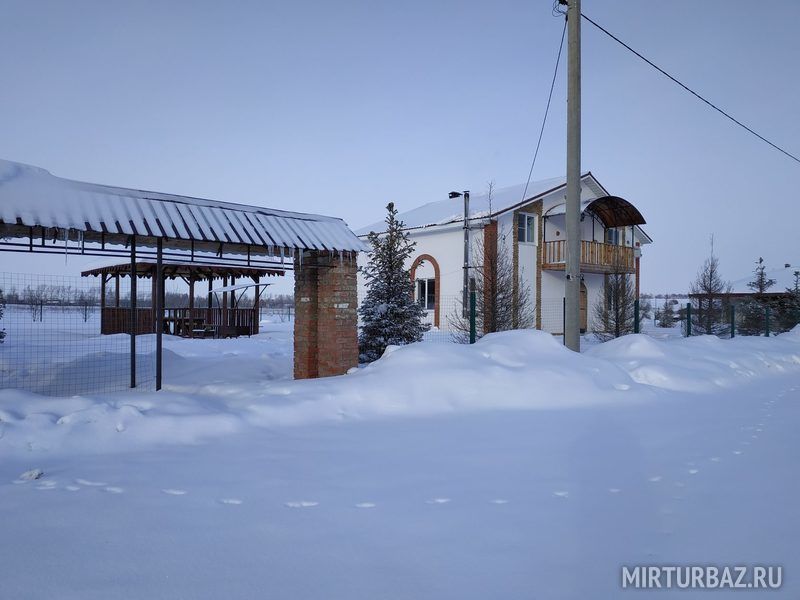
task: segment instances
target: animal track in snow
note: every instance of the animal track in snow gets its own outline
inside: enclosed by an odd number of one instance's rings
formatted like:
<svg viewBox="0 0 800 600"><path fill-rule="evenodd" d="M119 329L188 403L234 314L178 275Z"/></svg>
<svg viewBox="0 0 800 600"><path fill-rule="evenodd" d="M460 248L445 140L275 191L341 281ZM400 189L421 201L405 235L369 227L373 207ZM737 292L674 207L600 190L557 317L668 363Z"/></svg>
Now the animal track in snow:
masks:
<svg viewBox="0 0 800 600"><path fill-rule="evenodd" d="M658 475L660 476L653 476L648 479L649 482L653 482L654 483L659 482L662 480L662 476Z"/></svg>
<svg viewBox="0 0 800 600"><path fill-rule="evenodd" d="M693 468L694 469L689 469L689 474L694 475L698 473L699 471L699 469Z"/></svg>
<svg viewBox="0 0 800 600"><path fill-rule="evenodd" d="M187 494L187 490L167 488L169 489L162 489L161 491L165 494L170 495L179 496Z"/></svg>
<svg viewBox="0 0 800 600"><path fill-rule="evenodd" d="M431 504L444 504L448 503L452 500L448 498L434 498L426 501L426 503Z"/></svg>
<svg viewBox="0 0 800 600"><path fill-rule="evenodd" d="M238 505L242 504L242 500L234 498L225 498L220 500L221 504L234 505Z"/></svg>
<svg viewBox="0 0 800 600"><path fill-rule="evenodd" d="M123 493L124 490L122 488L114 486L109 486L104 488L103 488L106 492L114 494L119 494Z"/></svg>
<svg viewBox="0 0 800 600"><path fill-rule="evenodd" d="M621 492L621 489L617 488L610 488L609 487L608 492L613 494L617 494Z"/></svg>
<svg viewBox="0 0 800 600"><path fill-rule="evenodd" d="M566 491L554 491L553 494L554 496L562 498L568 498L570 492Z"/></svg>
<svg viewBox="0 0 800 600"><path fill-rule="evenodd" d="M370 502L361 502L363 503L359 503L355 504L355 507L364 509L375 508L377 504Z"/></svg>
<svg viewBox="0 0 800 600"><path fill-rule="evenodd" d="M291 501L285 503L285 506L292 508L307 508L317 506L319 502L309 501Z"/></svg>
<svg viewBox="0 0 800 600"><path fill-rule="evenodd" d="M741 455L742 453L742 451L740 450L734 450L733 453L735 455Z"/></svg>
<svg viewBox="0 0 800 600"><path fill-rule="evenodd" d="M84 486L95 487L101 487L109 485L104 482L100 482L92 481L84 479L76 479L75 482L79 484Z"/></svg>
<svg viewBox="0 0 800 600"><path fill-rule="evenodd" d="M64 488L68 491L72 492L79 491L81 488L79 486L73 485L68 485Z"/></svg>
<svg viewBox="0 0 800 600"><path fill-rule="evenodd" d="M490 500L490 503L497 505L503 505L508 503L509 501L505 499L494 499Z"/></svg>
<svg viewBox="0 0 800 600"><path fill-rule="evenodd" d="M709 459L713 462L719 462L721 461L720 457L718 457L714 456L716 457L712 457Z"/></svg>

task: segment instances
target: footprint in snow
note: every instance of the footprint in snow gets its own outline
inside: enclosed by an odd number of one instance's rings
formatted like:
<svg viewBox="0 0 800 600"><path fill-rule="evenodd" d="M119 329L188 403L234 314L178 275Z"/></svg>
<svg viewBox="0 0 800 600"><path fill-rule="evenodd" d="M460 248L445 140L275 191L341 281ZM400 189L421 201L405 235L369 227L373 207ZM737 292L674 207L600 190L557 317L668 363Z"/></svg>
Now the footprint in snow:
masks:
<svg viewBox="0 0 800 600"><path fill-rule="evenodd" d="M712 457L709 459L713 462L719 462L721 461L720 457L718 457L714 456L716 457Z"/></svg>
<svg viewBox="0 0 800 600"><path fill-rule="evenodd" d="M240 505L242 504L242 500L234 498L225 498L220 500L220 503L228 505Z"/></svg>
<svg viewBox="0 0 800 600"><path fill-rule="evenodd" d="M163 494L178 496L184 495L188 492L186 491L187 490L167 488L169 489L163 489L161 490Z"/></svg>
<svg viewBox="0 0 800 600"><path fill-rule="evenodd" d="M104 482L100 482L92 481L84 479L76 479L75 482L81 485L85 486L96 487L101 487L109 485Z"/></svg>
<svg viewBox="0 0 800 600"><path fill-rule="evenodd" d="M103 488L106 492L114 494L119 494L123 493L124 490L122 488L113 486L109 486L104 488Z"/></svg>
<svg viewBox="0 0 800 600"><path fill-rule="evenodd" d="M293 501L289 502L285 502L285 506L291 508L307 508L317 506L319 502L307 501Z"/></svg>
<svg viewBox="0 0 800 600"><path fill-rule="evenodd" d="M566 491L554 491L553 494L554 496L562 498L568 498L570 492Z"/></svg>
<svg viewBox="0 0 800 600"><path fill-rule="evenodd" d="M609 487L608 492L613 494L617 494L621 492L621 489L619 488L610 488Z"/></svg>
<svg viewBox="0 0 800 600"><path fill-rule="evenodd" d="M654 476L649 478L648 481L651 482L656 483L661 481L662 480L662 476L658 475L660 476Z"/></svg>
<svg viewBox="0 0 800 600"><path fill-rule="evenodd" d="M363 503L359 503L355 504L355 507L364 509L375 508L377 504L370 502L361 502Z"/></svg>
<svg viewBox="0 0 800 600"><path fill-rule="evenodd" d="M734 450L733 453L735 455L741 455L742 453L742 451L738 450Z"/></svg>
<svg viewBox="0 0 800 600"><path fill-rule="evenodd" d="M492 499L494 500L490 500L490 503L497 505L503 505L508 503L509 501L505 499Z"/></svg>
<svg viewBox="0 0 800 600"><path fill-rule="evenodd" d="M698 473L699 471L699 469L693 468L694 469L689 469L689 474L694 475Z"/></svg>
<svg viewBox="0 0 800 600"><path fill-rule="evenodd" d="M68 491L72 492L79 491L81 488L79 486L73 485L68 485L64 488Z"/></svg>
<svg viewBox="0 0 800 600"><path fill-rule="evenodd" d="M448 503L452 500L448 498L434 498L426 501L426 503L431 504L444 504Z"/></svg>

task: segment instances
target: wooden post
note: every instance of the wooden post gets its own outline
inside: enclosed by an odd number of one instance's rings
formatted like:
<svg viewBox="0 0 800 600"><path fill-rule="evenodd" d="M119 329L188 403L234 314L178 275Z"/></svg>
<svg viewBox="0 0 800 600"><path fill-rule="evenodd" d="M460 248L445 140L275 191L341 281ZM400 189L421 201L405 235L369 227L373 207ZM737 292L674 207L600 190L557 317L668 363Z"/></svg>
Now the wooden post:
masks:
<svg viewBox="0 0 800 600"><path fill-rule="evenodd" d="M137 288L136 257L136 235L131 235L130 258L130 276L131 280L130 287L130 384L132 388L136 387L136 337L138 321L137 317L136 300Z"/></svg>
<svg viewBox="0 0 800 600"><path fill-rule="evenodd" d="M222 300L221 321L223 326L228 326L228 295L227 291L222 291ZM228 286L228 278L226 274L222 279L223 288Z"/></svg>
<svg viewBox="0 0 800 600"><path fill-rule="evenodd" d="M256 275L252 279L255 284L254 291L254 308L253 306L254 313L253 315L254 323L251 328L251 332L258 335L260 327L260 288L259 284L260 280L260 276Z"/></svg>
<svg viewBox="0 0 800 600"><path fill-rule="evenodd" d="M120 307L120 276L118 272L115 276L115 307L118 308Z"/></svg>
<svg viewBox="0 0 800 600"><path fill-rule="evenodd" d="M194 295L194 276L190 273L188 278L189 292L189 337L193 339L194 325L193 317L194 315L194 306L195 302Z"/></svg>
<svg viewBox="0 0 800 600"><path fill-rule="evenodd" d="M208 280L207 308L207 323L210 324L212 323L212 312L213 296L212 291L213 275L209 273Z"/></svg>
<svg viewBox="0 0 800 600"><path fill-rule="evenodd" d="M100 303L101 335L104 331L105 312L106 296L106 283L107 281L105 273L101 273Z"/></svg>
<svg viewBox="0 0 800 600"><path fill-rule="evenodd" d="M151 320L154 334L158 332L157 325L157 313L158 295L157 274L157 270L154 266L151 273Z"/></svg>
<svg viewBox="0 0 800 600"><path fill-rule="evenodd" d="M157 303L155 307L156 315L156 392L162 389L162 363L163 345L162 347L164 308L163 259L163 238L157 238L157 258L155 270L153 274L153 284L156 291L156 301Z"/></svg>

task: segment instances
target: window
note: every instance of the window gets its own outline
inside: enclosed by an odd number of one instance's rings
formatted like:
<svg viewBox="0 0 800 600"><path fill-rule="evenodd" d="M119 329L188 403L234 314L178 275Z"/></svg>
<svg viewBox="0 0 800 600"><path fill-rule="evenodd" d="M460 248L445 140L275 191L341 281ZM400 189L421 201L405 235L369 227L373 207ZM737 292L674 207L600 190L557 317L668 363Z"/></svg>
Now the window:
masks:
<svg viewBox="0 0 800 600"><path fill-rule="evenodd" d="M517 217L518 221L517 225L518 231L518 241L521 243L529 243L536 244L536 216L525 213L518 213Z"/></svg>
<svg viewBox="0 0 800 600"><path fill-rule="evenodd" d="M605 242L608 244L619 245L620 241L620 233L619 229L615 228L608 228L605 232Z"/></svg>
<svg viewBox="0 0 800 600"><path fill-rule="evenodd" d="M435 279L417 279L417 301L421 306L427 310L435 310L436 283Z"/></svg>

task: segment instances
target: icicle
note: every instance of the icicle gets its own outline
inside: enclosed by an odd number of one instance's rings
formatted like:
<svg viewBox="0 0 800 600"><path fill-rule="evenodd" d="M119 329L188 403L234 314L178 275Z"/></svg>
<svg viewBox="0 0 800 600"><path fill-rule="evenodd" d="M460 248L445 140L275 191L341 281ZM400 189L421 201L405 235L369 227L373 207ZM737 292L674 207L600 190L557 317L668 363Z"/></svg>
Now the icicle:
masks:
<svg viewBox="0 0 800 600"><path fill-rule="evenodd" d="M280 248L280 255L281 267L284 267L284 248L282 245Z"/></svg>
<svg viewBox="0 0 800 600"><path fill-rule="evenodd" d="M68 229L65 229L64 232L65 253L65 264L67 264L68 260Z"/></svg>
<svg viewBox="0 0 800 600"><path fill-rule="evenodd" d="M298 249L294 251L297 252L299 254L299 258L298 262L299 264L299 268L302 268L303 259L303 255L304 253L302 249Z"/></svg>

